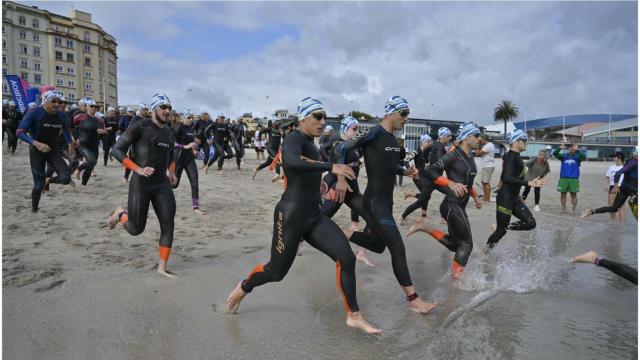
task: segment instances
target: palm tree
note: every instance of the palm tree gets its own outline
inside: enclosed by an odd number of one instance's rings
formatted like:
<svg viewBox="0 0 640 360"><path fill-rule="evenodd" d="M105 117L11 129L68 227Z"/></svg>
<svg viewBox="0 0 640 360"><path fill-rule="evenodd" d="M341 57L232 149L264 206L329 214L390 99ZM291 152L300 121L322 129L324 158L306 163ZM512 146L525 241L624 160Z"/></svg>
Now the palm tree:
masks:
<svg viewBox="0 0 640 360"><path fill-rule="evenodd" d="M504 100L494 108L494 121L504 121L504 134L506 139L507 133L507 122L512 119L518 117L519 113L518 107L509 100Z"/></svg>

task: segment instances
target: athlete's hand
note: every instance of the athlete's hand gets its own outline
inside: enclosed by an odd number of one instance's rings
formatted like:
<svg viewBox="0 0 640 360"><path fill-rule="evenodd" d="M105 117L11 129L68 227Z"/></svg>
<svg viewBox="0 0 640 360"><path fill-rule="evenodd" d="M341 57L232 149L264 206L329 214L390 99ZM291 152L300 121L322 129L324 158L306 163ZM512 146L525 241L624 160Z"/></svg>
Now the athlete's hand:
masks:
<svg viewBox="0 0 640 360"><path fill-rule="evenodd" d="M529 182L528 181L528 186L536 188L543 187L545 184L546 186L546 178L543 178L539 177Z"/></svg>
<svg viewBox="0 0 640 360"><path fill-rule="evenodd" d="M201 145L201 140L199 138L195 138L195 143L199 145L200 143Z"/></svg>
<svg viewBox="0 0 640 360"><path fill-rule="evenodd" d="M347 165L343 164L333 164L331 172L336 175L341 176L343 176L350 180L356 179L354 171Z"/></svg>
<svg viewBox="0 0 640 360"><path fill-rule="evenodd" d="M68 151L71 158L74 158L75 156L75 147L74 149L73 144L69 144L68 147Z"/></svg>
<svg viewBox="0 0 640 360"><path fill-rule="evenodd" d="M618 194L619 192L619 187L617 183L615 184L614 185L613 192L614 194Z"/></svg>
<svg viewBox="0 0 640 360"><path fill-rule="evenodd" d="M448 185L448 186L458 197L462 197L466 194L468 190L466 186L462 184L450 181Z"/></svg>
<svg viewBox="0 0 640 360"><path fill-rule="evenodd" d="M169 179L172 186L175 186L178 182L178 180L174 172L169 172Z"/></svg>
<svg viewBox="0 0 640 360"><path fill-rule="evenodd" d="M418 170L414 167L416 166L412 166L408 169L405 169L403 173L404 176L406 176L414 178L418 178Z"/></svg>
<svg viewBox="0 0 640 360"><path fill-rule="evenodd" d="M352 191L344 177L338 177L338 179L335 190L336 192L336 201L339 203L343 203L346 196L347 191L351 192Z"/></svg>
<svg viewBox="0 0 640 360"><path fill-rule="evenodd" d="M108 132L104 129L97 129L97 133L101 135L105 134Z"/></svg>
<svg viewBox="0 0 640 360"><path fill-rule="evenodd" d="M33 143L37 150L43 153L47 153L51 151L51 148L46 144L34 140Z"/></svg>
<svg viewBox="0 0 640 360"><path fill-rule="evenodd" d="M138 168L136 171L137 174L144 177L148 177L152 175L155 171L156 170L152 167L146 167L142 168Z"/></svg>
<svg viewBox="0 0 640 360"><path fill-rule="evenodd" d="M328 190L328 186L326 182L325 181L321 181L320 188L320 192L323 197L325 196Z"/></svg>

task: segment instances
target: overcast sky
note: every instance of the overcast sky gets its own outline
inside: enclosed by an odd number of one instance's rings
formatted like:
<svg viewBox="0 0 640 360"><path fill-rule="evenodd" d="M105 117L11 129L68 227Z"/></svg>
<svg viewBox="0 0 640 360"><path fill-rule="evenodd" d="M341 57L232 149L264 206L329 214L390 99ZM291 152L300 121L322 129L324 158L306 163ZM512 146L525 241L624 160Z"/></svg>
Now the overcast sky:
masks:
<svg viewBox="0 0 640 360"><path fill-rule="evenodd" d="M331 116L357 109L380 116L388 96L401 95L409 101L413 117L437 118L491 123L493 108L503 99L510 99L521 109L521 120L527 107L528 119L560 115L595 113L637 113L637 2L502 2L474 3L456 2L388 3L384 2L276 3L234 2L25 2L67 16L71 7L91 13L94 21L115 37L118 43L119 100L121 104L146 103L155 92L163 92L171 98L175 108L237 116L245 112L265 117L280 107L293 112L300 99L307 96L319 97Z"/></svg>

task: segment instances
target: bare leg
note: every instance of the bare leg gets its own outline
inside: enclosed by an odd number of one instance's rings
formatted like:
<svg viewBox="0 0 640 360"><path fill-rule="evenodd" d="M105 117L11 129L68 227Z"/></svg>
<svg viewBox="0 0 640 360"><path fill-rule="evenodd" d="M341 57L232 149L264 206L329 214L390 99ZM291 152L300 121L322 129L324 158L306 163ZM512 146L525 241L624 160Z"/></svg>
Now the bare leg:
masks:
<svg viewBox="0 0 640 360"><path fill-rule="evenodd" d="M571 194L572 206L572 214L575 215L578 200L577 197L577 193L569 193Z"/></svg>
<svg viewBox="0 0 640 360"><path fill-rule="evenodd" d="M347 317L346 324L347 326L361 330L366 333L372 335L378 335L382 333L382 330L374 327L364 318L360 312L356 312L352 313L347 313Z"/></svg>
<svg viewBox="0 0 640 360"><path fill-rule="evenodd" d="M567 193L565 192L561 192L561 201L562 213L567 213L566 206L566 197Z"/></svg>

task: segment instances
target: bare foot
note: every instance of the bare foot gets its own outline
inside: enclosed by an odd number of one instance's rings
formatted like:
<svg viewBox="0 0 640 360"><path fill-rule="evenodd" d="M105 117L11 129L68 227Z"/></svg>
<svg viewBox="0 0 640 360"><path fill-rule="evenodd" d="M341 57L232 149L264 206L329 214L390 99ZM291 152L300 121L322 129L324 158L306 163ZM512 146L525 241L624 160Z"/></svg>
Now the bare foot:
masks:
<svg viewBox="0 0 640 360"><path fill-rule="evenodd" d="M580 216L581 219L584 219L592 215L592 210L589 208L585 208L587 209L584 209ZM615 222L615 220L612 221Z"/></svg>
<svg viewBox="0 0 640 360"><path fill-rule="evenodd" d="M209 173L208 172L209 166L205 166L204 169L205 174Z"/></svg>
<svg viewBox="0 0 640 360"><path fill-rule="evenodd" d="M350 238L355 231L351 229L346 228L342 228L344 229L341 229L345 235L347 239L351 239Z"/></svg>
<svg viewBox="0 0 640 360"><path fill-rule="evenodd" d="M429 225L426 221L420 218L415 221L415 222L410 228L406 235L407 237L419 231L425 232L428 233L432 232L435 229Z"/></svg>
<svg viewBox="0 0 640 360"><path fill-rule="evenodd" d="M589 251L589 252L579 255L573 258L572 258L571 262L584 263L593 263L598 256L598 254L594 251Z"/></svg>
<svg viewBox="0 0 640 360"><path fill-rule="evenodd" d="M76 187L76 183L72 180L70 178L69 185L72 188L70 189L75 189Z"/></svg>
<svg viewBox="0 0 640 360"><path fill-rule="evenodd" d="M404 226L405 224L405 220L401 215L398 219L398 222L400 226Z"/></svg>
<svg viewBox="0 0 640 360"><path fill-rule="evenodd" d="M222 169L218 169L217 172L218 170L218 175L224 175L225 173L226 172Z"/></svg>
<svg viewBox="0 0 640 360"><path fill-rule="evenodd" d="M412 311L422 314L426 314L436 307L437 303L430 303L426 302L420 298L418 297L409 303L409 309Z"/></svg>
<svg viewBox="0 0 640 360"><path fill-rule="evenodd" d="M230 294L227 299L226 304L225 312L229 314L235 314L240 304L240 303L247 294L241 287L241 282L236 287Z"/></svg>
<svg viewBox="0 0 640 360"><path fill-rule="evenodd" d="M364 263L368 266L372 268L376 267L375 266L367 257L364 248L360 248L357 255L356 256L356 260Z"/></svg>
<svg viewBox="0 0 640 360"><path fill-rule="evenodd" d="M206 213L206 211L204 211L199 208L194 208L193 211L195 214L201 215L205 215Z"/></svg>
<svg viewBox="0 0 640 360"><path fill-rule="evenodd" d="M353 231L359 231L360 229L361 228L359 223L352 222L350 230L351 229Z"/></svg>
<svg viewBox="0 0 640 360"><path fill-rule="evenodd" d="M256 176L258 172L258 168L255 168L252 175L252 180L255 179L255 175Z"/></svg>
<svg viewBox="0 0 640 360"><path fill-rule="evenodd" d="M280 175L277 175L273 177L271 181L273 182L271 183L274 183L280 179Z"/></svg>
<svg viewBox="0 0 640 360"><path fill-rule="evenodd" d="M348 313L347 316L346 325L350 327L358 329L368 334L373 335L378 335L382 333L382 330L374 327L362 316L360 312L354 313Z"/></svg>
<svg viewBox="0 0 640 360"><path fill-rule="evenodd" d="M124 184L128 184L129 181L128 180L125 176L124 178L123 176L122 181Z"/></svg>
<svg viewBox="0 0 640 360"><path fill-rule="evenodd" d="M97 174L94 170L93 172L92 170L91 175L93 177L97 176Z"/></svg>
<svg viewBox="0 0 640 360"><path fill-rule="evenodd" d="M157 270L157 272L160 274L167 277L172 279L176 279L177 277L176 275L164 269L162 271L159 267Z"/></svg>
<svg viewBox="0 0 640 360"><path fill-rule="evenodd" d="M415 197L416 195L416 194L409 191L405 191L404 194L404 199L406 200L408 198Z"/></svg>
<svg viewBox="0 0 640 360"><path fill-rule="evenodd" d="M79 180L81 178L81 174L80 170L76 169L74 172L74 176Z"/></svg>
<svg viewBox="0 0 640 360"><path fill-rule="evenodd" d="M495 232L497 228L497 225L496 224L492 224L491 227L493 232Z"/></svg>
<svg viewBox="0 0 640 360"><path fill-rule="evenodd" d="M116 208L114 212L110 217L108 221L108 226L111 231L117 225L120 220L120 214L126 212L126 208L120 206Z"/></svg>
<svg viewBox="0 0 640 360"><path fill-rule="evenodd" d="M445 225L447 225L447 221L443 218L440 218L440 224Z"/></svg>

